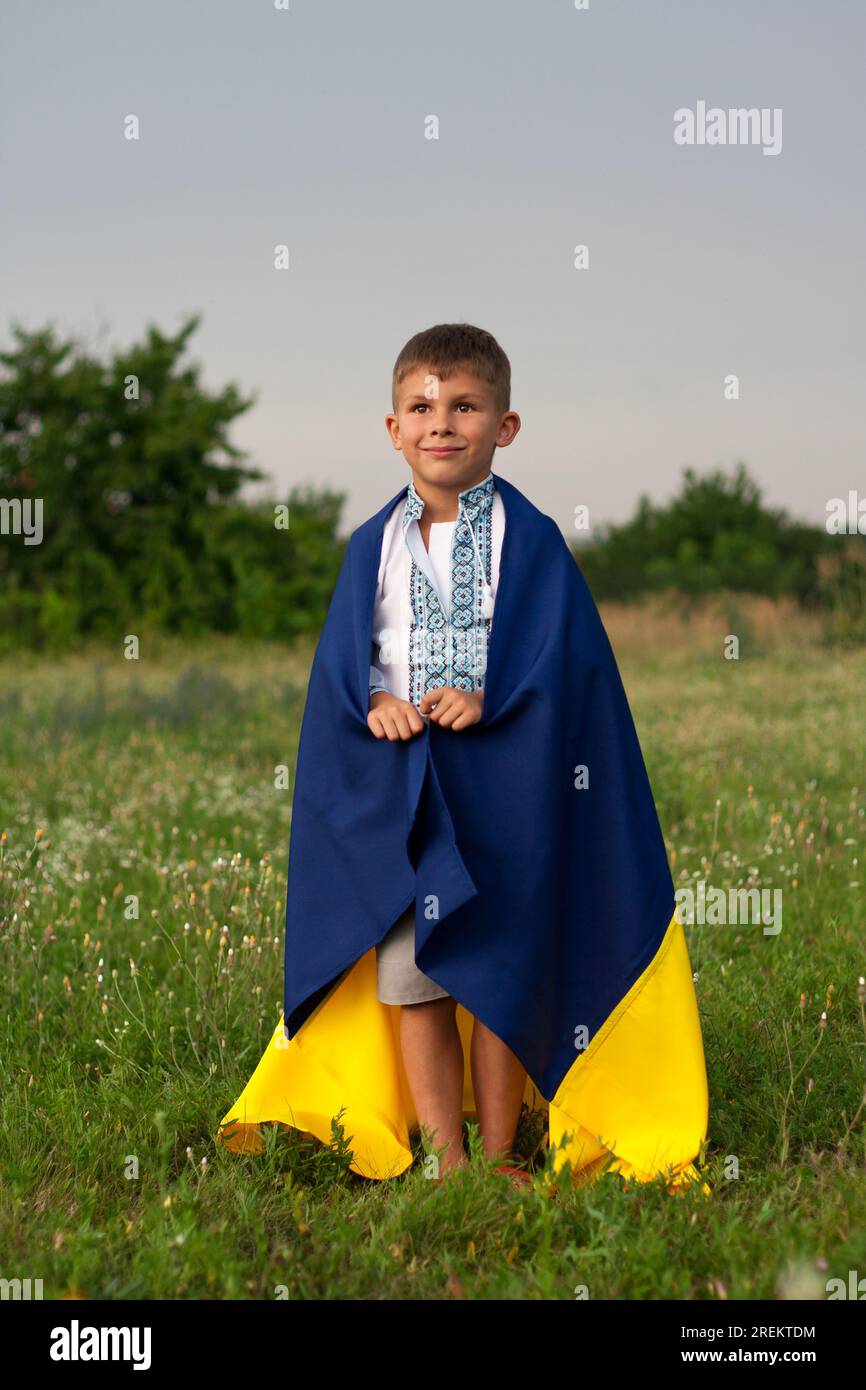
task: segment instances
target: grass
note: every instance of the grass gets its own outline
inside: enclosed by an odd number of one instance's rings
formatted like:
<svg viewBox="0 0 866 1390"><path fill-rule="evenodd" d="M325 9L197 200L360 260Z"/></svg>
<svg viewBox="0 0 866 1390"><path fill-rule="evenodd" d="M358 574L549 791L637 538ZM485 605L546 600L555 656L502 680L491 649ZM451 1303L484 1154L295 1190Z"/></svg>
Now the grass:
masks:
<svg viewBox="0 0 866 1390"><path fill-rule="evenodd" d="M561 1186L556 1203L487 1172L474 1122L467 1122L470 1169L439 1184L426 1181L421 1161L392 1183L368 1183L348 1171L344 1142L330 1150L292 1131L270 1130L261 1156L229 1155L213 1142L217 1124L259 1060L278 1015L282 984L282 936L291 793L275 785L279 766L293 766L310 653L224 642L150 644L139 663L99 650L62 658L23 656L0 663L0 893L3 1086L0 1134L0 1277L42 1279L45 1297L150 1298L574 1299L584 1287L591 1298L824 1298L827 1279L866 1271L866 1076L864 835L866 763L866 651L828 649L790 614L781 625L739 599L739 613L682 623L669 614L604 613L633 708L678 886L702 877L721 887L783 887L785 925L776 937L751 927L687 927L707 1055L711 1110L707 1161L714 1196L668 1197L663 1182L625 1190L612 1174L587 1189ZM537 1117L525 1113L519 1136L522 1153L544 1167ZM746 632L738 662L720 656L724 632Z"/></svg>

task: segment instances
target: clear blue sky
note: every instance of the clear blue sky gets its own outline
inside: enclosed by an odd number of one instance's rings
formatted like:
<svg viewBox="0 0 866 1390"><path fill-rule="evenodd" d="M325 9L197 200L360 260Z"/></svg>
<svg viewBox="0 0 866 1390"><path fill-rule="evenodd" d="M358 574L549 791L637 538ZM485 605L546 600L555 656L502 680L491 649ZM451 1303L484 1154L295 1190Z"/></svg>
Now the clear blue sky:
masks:
<svg viewBox="0 0 866 1390"><path fill-rule="evenodd" d="M594 523L626 518L643 490L660 502L675 490L683 466L729 468L742 457L773 504L820 523L828 497L866 488L863 89L866 7L851 0L592 2L586 13L558 3L295 0L282 12L268 0L99 0L40 3L5 0L0 21L0 297L4 348L13 318L32 328L49 321L97 346L131 342L150 320L169 333L194 309L205 315L191 349L212 389L232 380L259 399L232 435L279 489L305 481L347 490L346 528L377 510L409 477L384 432L393 360L410 335L436 322L467 319L492 331L510 357L521 434L492 464L570 531L575 505L587 503ZM673 141L674 110L707 106L783 109L783 147L775 158L755 146L678 147ZM141 122L141 140L124 140L123 119L133 112ZM590 271L573 270L575 244L589 244ZM273 247L289 244L290 270L273 269ZM723 378L739 375L741 400L724 400ZM425 117L438 116L440 139L424 139Z"/></svg>

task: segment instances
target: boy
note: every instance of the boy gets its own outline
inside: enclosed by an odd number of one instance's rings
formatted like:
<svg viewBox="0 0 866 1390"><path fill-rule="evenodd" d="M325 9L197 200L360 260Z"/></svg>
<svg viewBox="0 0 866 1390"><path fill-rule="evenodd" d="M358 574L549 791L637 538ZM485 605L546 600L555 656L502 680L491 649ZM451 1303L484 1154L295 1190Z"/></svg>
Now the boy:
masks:
<svg viewBox="0 0 866 1390"><path fill-rule="evenodd" d="M284 1012L265 1055L225 1123L230 1148L261 1148L258 1124L274 1119L330 1141L336 1113L342 1115L355 1171L373 1178L395 1176L413 1161L407 1133L415 1121L432 1135L445 1172L464 1166L461 1116L476 1113L488 1157L509 1159L522 1099L547 1105L553 1163L589 1175L607 1163L643 1182L664 1171L675 1183L693 1179L707 1120L706 1070L689 959L651 789L615 661L593 600L557 525L490 467L494 448L510 445L521 424L511 407L509 362L492 336L468 324L444 324L408 341L394 364L389 434L411 468L411 482L352 534L313 662L299 745L288 871Z"/></svg>
<svg viewBox="0 0 866 1390"><path fill-rule="evenodd" d="M508 409L509 365L492 338L479 332L448 326L430 331L413 350L417 356L464 353L468 361L485 353L500 378L494 383L459 363L442 379L421 363L397 367L394 384L395 412L385 419L395 449L401 451L413 474L405 505L396 509L383 537L373 631L386 639L374 644L368 724L376 738L409 739L424 731L424 717L455 735L481 720L486 642L492 620L504 525L501 497L495 492L491 465L494 449L508 447L521 427L518 414ZM443 1173L466 1162L462 1139L463 1049L455 1017L457 1001L420 971L414 962L414 904L377 947L378 997L384 1003L400 1005L401 1050L419 1122L444 1151L439 1160ZM476 1019L472 1031L471 1068L481 1133L487 1157L509 1158L527 1078L525 1069L502 1040ZM407 642L407 626L412 623L411 599L420 591L434 600L436 627L416 626ZM469 556L487 540L493 553L487 571ZM393 660L388 660L386 648L399 635ZM427 552L419 554L416 535Z"/></svg>

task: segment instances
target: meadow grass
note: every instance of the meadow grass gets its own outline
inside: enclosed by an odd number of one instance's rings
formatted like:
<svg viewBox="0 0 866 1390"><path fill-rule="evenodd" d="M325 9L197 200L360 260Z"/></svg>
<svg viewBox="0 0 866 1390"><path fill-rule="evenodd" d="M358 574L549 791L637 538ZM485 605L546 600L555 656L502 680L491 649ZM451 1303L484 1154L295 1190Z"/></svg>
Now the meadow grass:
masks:
<svg viewBox="0 0 866 1390"><path fill-rule="evenodd" d="M471 1167L439 1184L426 1181L420 1160L399 1179L377 1184L352 1175L339 1125L332 1150L295 1131L268 1128L261 1156L230 1155L215 1143L215 1130L262 1055L279 1013L291 792L274 787L274 767L294 764L311 649L149 640L138 663L98 648L70 657L17 656L0 663L0 886L3 1089L0 1133L0 1277L42 1279L45 1298L271 1298L283 1286L292 1298L572 1299L582 1285L592 1298L692 1299L825 1298L828 1278L866 1275L866 1074L864 834L866 767L866 652L827 649L796 619L762 625L761 608L688 625L653 610L605 612L641 739L677 886L703 878L720 887L783 887L784 929L769 936L758 925L686 927L707 1054L711 1126L705 1162L713 1196L669 1196L663 1182L626 1188L610 1173L588 1188L560 1184L557 1201L487 1173L474 1121L467 1122ZM524 1113L517 1147L540 1170L550 1163L533 1116ZM734 620L750 635L738 662L722 659L720 637Z"/></svg>

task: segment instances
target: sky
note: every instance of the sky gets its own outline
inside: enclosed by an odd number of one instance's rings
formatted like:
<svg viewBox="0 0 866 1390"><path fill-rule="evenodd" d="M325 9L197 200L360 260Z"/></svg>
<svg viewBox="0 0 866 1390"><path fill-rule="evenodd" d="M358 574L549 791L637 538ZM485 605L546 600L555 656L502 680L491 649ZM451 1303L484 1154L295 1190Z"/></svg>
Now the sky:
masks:
<svg viewBox="0 0 866 1390"><path fill-rule="evenodd" d="M4 1L0 28L0 344L10 348L12 321L33 329L50 323L100 353L141 339L150 323L172 334L192 312L204 317L188 348L210 391L232 382L256 400L230 436L269 477L244 495L282 497L293 484L345 491L344 534L380 508L409 480L408 466L385 433L394 360L407 339L433 323L467 321L491 331L510 359L519 435L491 464L571 534L576 506L588 506L591 525L628 519L642 493L662 504L680 488L682 469L730 471L742 459L772 505L823 525L829 498L866 490L866 270L863 85L866 9L858 0L725 0L618 0L445 3L246 0ZM675 112L700 106L765 111L764 143L738 143L730 121L717 143L677 143ZM276 246L288 246L288 269L275 265ZM588 266L575 268L575 247L588 247ZM139 139L125 138L134 115Z"/></svg>

